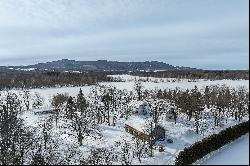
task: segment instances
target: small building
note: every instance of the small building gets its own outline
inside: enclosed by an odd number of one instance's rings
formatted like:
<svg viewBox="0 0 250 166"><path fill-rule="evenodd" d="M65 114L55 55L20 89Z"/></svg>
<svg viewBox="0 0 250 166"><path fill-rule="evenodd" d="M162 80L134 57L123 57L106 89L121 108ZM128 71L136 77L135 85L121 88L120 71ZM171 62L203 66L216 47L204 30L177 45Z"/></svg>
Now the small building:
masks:
<svg viewBox="0 0 250 166"><path fill-rule="evenodd" d="M40 108L38 109L33 109L33 111L35 115L40 114L52 114L58 112L56 111L60 111L58 109L50 108Z"/></svg>
<svg viewBox="0 0 250 166"><path fill-rule="evenodd" d="M141 139L145 141L150 141L150 135L146 134L135 128L127 124L126 123L124 127L127 132L133 135L137 138Z"/></svg>
<svg viewBox="0 0 250 166"><path fill-rule="evenodd" d="M175 110L170 110L168 111L167 111L165 115L166 121L174 122L177 115L176 114L174 111Z"/></svg>
<svg viewBox="0 0 250 166"><path fill-rule="evenodd" d="M146 131L146 122L145 124L146 119L139 117L133 117L133 118L129 120L126 122L124 127L126 131L137 138L138 138L145 141L152 141L153 145L156 141L164 141L165 139L165 133L166 133L164 128L159 125L154 126L152 132L150 132Z"/></svg>
<svg viewBox="0 0 250 166"><path fill-rule="evenodd" d="M139 115L144 115L144 116L148 114L149 107L147 102L143 102L140 106L139 104L139 108L137 110Z"/></svg>
<svg viewBox="0 0 250 166"><path fill-rule="evenodd" d="M158 141L164 141L165 139L165 129L162 127L158 125L157 125L152 132L152 135L156 141L160 140Z"/></svg>
<svg viewBox="0 0 250 166"><path fill-rule="evenodd" d="M147 102L143 101L144 102L139 102L134 105L134 109L131 111L135 114L145 116L149 114L149 109L150 111L149 106L149 104Z"/></svg>

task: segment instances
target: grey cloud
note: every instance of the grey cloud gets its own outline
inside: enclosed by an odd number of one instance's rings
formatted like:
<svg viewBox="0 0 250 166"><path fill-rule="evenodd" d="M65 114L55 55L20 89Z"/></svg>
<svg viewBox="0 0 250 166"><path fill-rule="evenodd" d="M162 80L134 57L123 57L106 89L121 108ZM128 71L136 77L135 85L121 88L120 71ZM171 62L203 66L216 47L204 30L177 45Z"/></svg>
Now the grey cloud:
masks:
<svg viewBox="0 0 250 166"><path fill-rule="evenodd" d="M203 68L246 68L250 65L247 63L249 46L249 18L248 14L249 10L248 0L187 0L107 0L103 1L97 0L43 0L39 1L25 0L0 0L0 65L6 64L6 62L14 64L25 64L31 62L52 60L63 58L68 58L80 60L95 60L99 59L118 60L136 60L159 60L175 65L179 65Z"/></svg>

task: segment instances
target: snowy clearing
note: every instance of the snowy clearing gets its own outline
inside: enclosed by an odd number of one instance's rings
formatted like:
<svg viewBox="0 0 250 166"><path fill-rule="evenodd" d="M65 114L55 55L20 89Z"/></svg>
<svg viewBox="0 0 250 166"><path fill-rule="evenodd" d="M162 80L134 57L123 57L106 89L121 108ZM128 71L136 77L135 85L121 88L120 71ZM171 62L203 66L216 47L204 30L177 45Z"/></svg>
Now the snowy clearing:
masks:
<svg viewBox="0 0 250 166"><path fill-rule="evenodd" d="M249 80L231 80L227 79L221 80L216 80L196 79L186 79L166 78L145 77L134 76L128 75L110 75L110 77L116 78L119 80L125 81L123 82L115 82L101 83L101 85L108 85L115 86L119 89L122 89L133 90L134 81L139 79L142 80L142 83L146 90L147 89L166 89L164 88L173 89L177 88L184 89L190 89L194 88L195 85L200 89L210 85L222 85L224 84L231 87L236 88L240 86L245 86L248 90L249 88Z"/></svg>
<svg viewBox="0 0 250 166"><path fill-rule="evenodd" d="M249 89L249 80L213 80L215 81L201 79L197 80L180 79L179 82L177 79L173 78L160 78L146 77L142 77L126 75L110 75L111 77L118 78L122 79L125 82L104 82L100 83L100 85L107 86L111 86L115 87L120 90L124 90L133 91L134 89L135 79L141 79L148 82L141 82L145 89L175 89L177 88L185 90L194 88L196 86L200 89L205 88L205 86L214 85L223 85L223 84L230 87L235 88L242 86L243 86L248 89ZM46 88L44 88L30 89L31 94L38 92L41 96L42 97L46 99L45 102L47 107L49 103L48 100L51 100L52 97L58 93L66 93L71 96L75 96L78 94L80 87L86 97L90 92L94 85L91 86L73 87ZM14 90L12 91L20 93L22 91L20 90Z"/></svg>

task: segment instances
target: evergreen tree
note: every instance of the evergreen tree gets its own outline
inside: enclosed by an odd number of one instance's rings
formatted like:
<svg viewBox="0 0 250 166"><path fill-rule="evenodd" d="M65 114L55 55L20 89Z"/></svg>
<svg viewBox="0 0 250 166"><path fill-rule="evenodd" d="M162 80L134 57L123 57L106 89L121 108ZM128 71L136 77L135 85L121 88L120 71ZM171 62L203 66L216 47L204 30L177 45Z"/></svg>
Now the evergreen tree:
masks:
<svg viewBox="0 0 250 166"><path fill-rule="evenodd" d="M204 92L204 101L208 109L210 108L210 91L209 86L206 86Z"/></svg>
<svg viewBox="0 0 250 166"><path fill-rule="evenodd" d="M80 89L79 94L77 96L76 104L77 110L81 112L81 114L85 115L83 116L86 117L88 104L86 99L85 98L83 94L82 89Z"/></svg>
<svg viewBox="0 0 250 166"><path fill-rule="evenodd" d="M68 99L66 106L66 116L68 119L72 119L74 117L76 109L75 103L73 97L70 96Z"/></svg>

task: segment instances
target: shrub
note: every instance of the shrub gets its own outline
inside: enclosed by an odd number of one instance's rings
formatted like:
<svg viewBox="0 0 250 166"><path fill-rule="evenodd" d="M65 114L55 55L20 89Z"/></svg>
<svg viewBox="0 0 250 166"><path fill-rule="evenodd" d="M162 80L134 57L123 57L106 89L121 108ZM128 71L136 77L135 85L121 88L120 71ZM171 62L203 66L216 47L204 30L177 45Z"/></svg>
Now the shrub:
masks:
<svg viewBox="0 0 250 166"><path fill-rule="evenodd" d="M226 129L217 134L214 134L207 137L202 140L195 143L189 147L180 152L175 161L175 165L190 165L201 158L210 153L233 141L243 135L249 132L249 121L247 121Z"/></svg>

